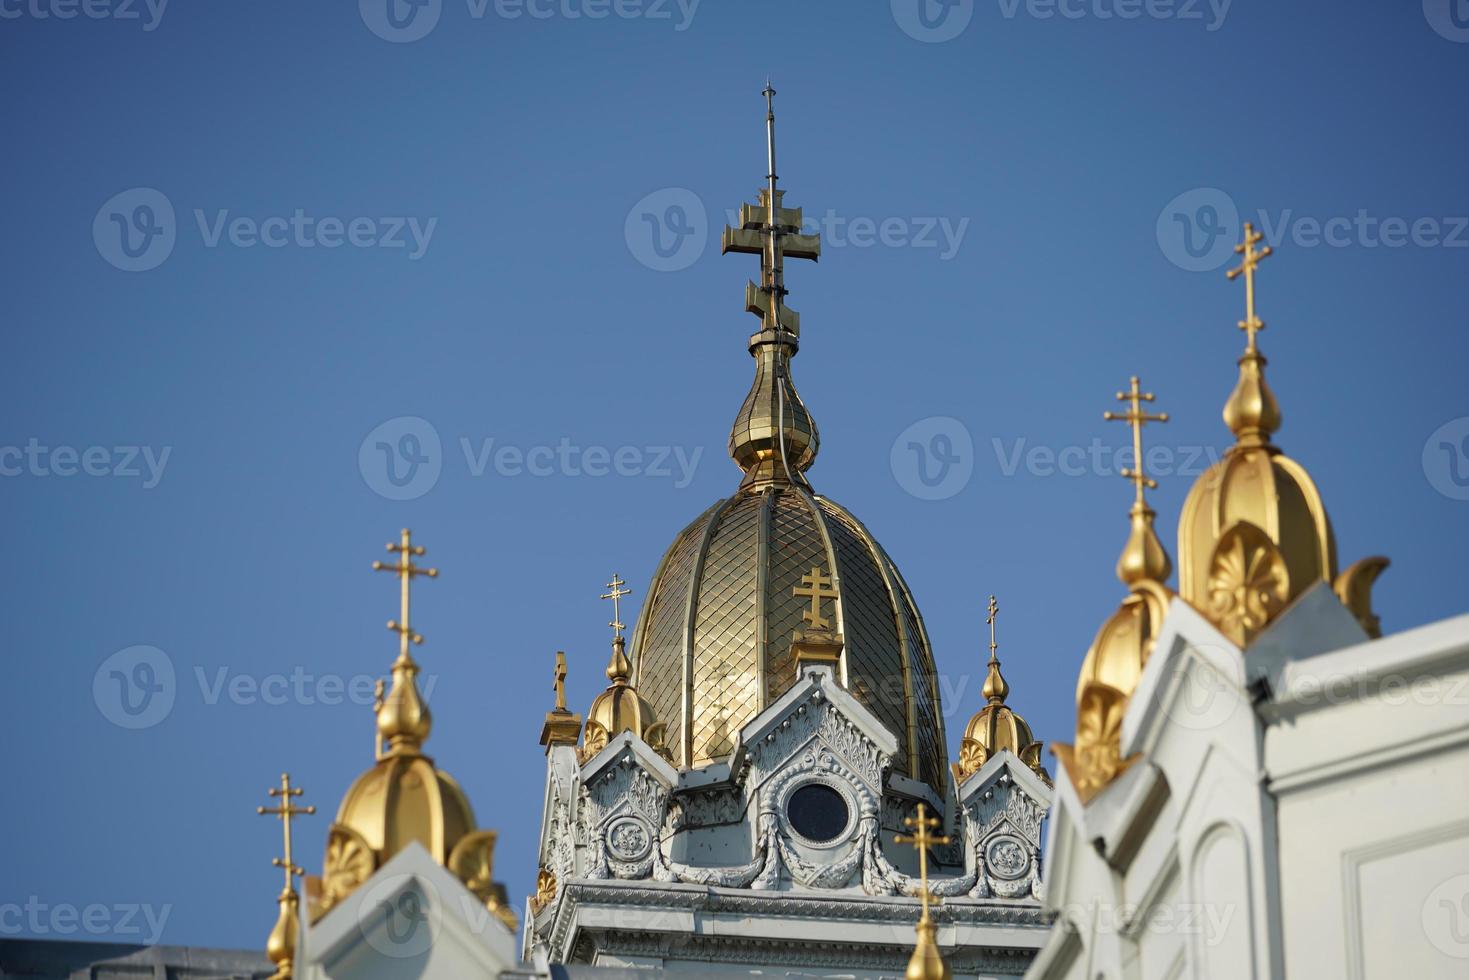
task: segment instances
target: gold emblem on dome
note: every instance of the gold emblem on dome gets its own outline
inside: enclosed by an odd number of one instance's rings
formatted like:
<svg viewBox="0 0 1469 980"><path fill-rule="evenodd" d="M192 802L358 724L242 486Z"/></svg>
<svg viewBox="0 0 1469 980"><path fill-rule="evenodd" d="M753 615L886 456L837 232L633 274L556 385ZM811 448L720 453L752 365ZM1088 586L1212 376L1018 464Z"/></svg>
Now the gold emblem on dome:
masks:
<svg viewBox="0 0 1469 980"><path fill-rule="evenodd" d="M906 980L949 980L952 974L942 957L936 938L936 925L930 914L930 906L940 901L929 889L928 870L928 852L931 847L950 843L951 838L930 832L941 826L941 820L928 816L926 805L921 802L917 805L916 816L904 818L904 824L914 832L895 836L895 843L912 845L917 851L920 869L919 895L921 902L921 916L915 927L917 938L914 951L905 972Z"/></svg>
<svg viewBox="0 0 1469 980"><path fill-rule="evenodd" d="M266 954L277 969L269 980L289 980L294 974L294 962L299 940L299 900L294 879L303 874L303 869L294 863L293 854L291 821L295 816L315 814L315 806L296 807L291 802L305 792L300 788L291 786L289 775L282 772L280 787L268 789L268 796L280 800L276 807L257 806L257 814L280 817L283 831L283 857L272 859L272 865L283 869L285 878L283 890L278 898L278 913L276 922L267 939Z"/></svg>
<svg viewBox="0 0 1469 980"><path fill-rule="evenodd" d="M1245 647L1284 605L1290 593L1288 573L1279 550L1264 531L1247 522L1237 522L1220 538L1210 564L1208 613L1211 620L1239 647Z"/></svg>
<svg viewBox="0 0 1469 980"><path fill-rule="evenodd" d="M1001 673L997 651L996 624L999 608L996 596L990 595L986 620L990 633L989 658L986 678L982 691L987 703L968 723L961 743L959 760L952 768L956 784L974 774L1000 751L1007 750L1014 754L1049 786L1051 778L1040 761L1042 743L1033 737L1031 729L1022 717L1005 704L1011 689Z"/></svg>
<svg viewBox="0 0 1469 980"><path fill-rule="evenodd" d="M1142 407L1155 401L1155 395L1142 391L1138 377L1133 376L1126 392L1117 392L1116 399L1129 405L1127 412L1104 412L1104 420L1127 422L1131 428L1134 464L1120 474L1134 482L1135 499L1129 511L1130 533L1116 566L1116 574L1131 592L1098 631L1086 655L1077 684L1077 727L1074 745L1056 744L1053 749L1084 804L1120 774L1131 761L1121 759L1121 722L1129 700L1141 676L1172 595L1165 583L1173 565L1154 528L1155 513L1147 504L1145 491L1158 486L1145 472L1142 433L1145 424L1168 422L1167 413L1149 414Z"/></svg>
<svg viewBox="0 0 1469 980"><path fill-rule="evenodd" d="M1241 264L1227 273L1229 280L1244 279L1246 315L1237 325L1247 335L1236 384L1223 409L1224 420L1237 439L1221 459L1197 480L1186 499L1179 524L1179 594L1240 646L1247 646L1289 603L1319 582L1329 582L1369 636L1381 635L1378 620L1371 607L1371 586L1388 561L1379 557L1365 559L1339 577L1334 533L1321 496L1307 471L1270 442L1282 421L1280 408L1265 378L1266 359L1259 349L1258 333L1266 327L1256 308L1256 278L1261 261L1274 253L1270 246L1260 247L1263 235L1246 222L1242 242L1234 247Z"/></svg>
<svg viewBox="0 0 1469 980"><path fill-rule="evenodd" d="M548 868L543 866L538 870L536 893L531 899L530 904L531 916L536 916L555 899L558 887L556 875Z"/></svg>

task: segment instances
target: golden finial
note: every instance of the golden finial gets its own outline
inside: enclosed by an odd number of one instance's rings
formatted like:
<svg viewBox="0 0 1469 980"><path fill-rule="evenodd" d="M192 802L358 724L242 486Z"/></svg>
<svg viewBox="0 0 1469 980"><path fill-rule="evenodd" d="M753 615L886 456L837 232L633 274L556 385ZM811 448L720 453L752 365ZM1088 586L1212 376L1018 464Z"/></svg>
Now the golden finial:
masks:
<svg viewBox="0 0 1469 980"><path fill-rule="evenodd" d="M1262 249L1255 248L1263 239L1263 234L1254 230L1253 223L1245 222L1242 243L1234 246L1235 253L1242 256L1241 265L1226 272L1227 278L1232 281L1244 274L1246 289L1246 318L1237 325L1247 333L1247 351L1257 351L1256 333L1265 328L1265 323L1257 316L1255 306L1255 275L1259 262L1273 254L1273 248L1268 245Z"/></svg>
<svg viewBox="0 0 1469 980"><path fill-rule="evenodd" d="M423 546L412 544L410 530L405 528L401 533L400 543L387 543L387 550L400 556L396 563L372 562L373 570L392 572L400 578L400 619L388 621L387 627L400 635L400 652L392 667L392 689L376 706L378 734L389 742L388 754L416 754L431 730L431 715L417 688L416 679L418 668L409 651L410 644L421 644L424 638L412 629L410 622L411 583L416 576L437 577L437 568L420 568L412 563L412 558L422 556L427 552ZM384 755L379 744L379 759Z"/></svg>
<svg viewBox="0 0 1469 980"><path fill-rule="evenodd" d="M1235 252L1242 256L1241 265L1226 272L1231 282L1243 274L1246 287L1246 317L1237 325L1247 333L1247 346L1238 363L1240 368L1238 381L1225 406L1223 416L1227 424L1242 445L1262 446L1281 425L1281 415L1277 402L1264 377L1263 369L1267 361L1258 349L1256 335L1266 324L1257 314L1255 303L1255 272L1260 261L1273 254L1273 247L1255 248L1264 238L1248 221L1244 226L1243 242L1235 246Z"/></svg>
<svg viewBox="0 0 1469 980"><path fill-rule="evenodd" d="M380 713L385 701L385 691L386 683L384 678L376 678L374 685L374 693L372 707L374 718ZM383 756L383 746L381 734L377 731L376 724L374 724L374 758L380 760Z"/></svg>
<svg viewBox="0 0 1469 980"><path fill-rule="evenodd" d="M990 595L986 619L990 634L988 671L982 694L990 703L1002 704L1008 695L1009 687L1000 672L1000 663L997 657L996 622L999 607L995 595Z"/></svg>
<svg viewBox="0 0 1469 980"><path fill-rule="evenodd" d="M784 208L776 171L773 88L768 82L762 93L767 103L766 125L768 168L766 187L761 188L756 204L741 204L738 227L725 226L721 251L760 255L760 284L747 283L744 308L761 319L761 330L750 338L748 350L757 360L757 376L732 428L729 444L730 455L746 474L743 485L781 480L806 485L804 471L810 467L820 446L815 423L797 395L789 375L789 361L799 350L800 316L785 304L784 265L785 258L820 259L820 236L802 234L803 219L801 208Z"/></svg>
<svg viewBox="0 0 1469 980"><path fill-rule="evenodd" d="M614 639L621 637L626 624L621 622L620 611L620 598L630 595L632 590L621 587L627 584L619 578L618 574L614 573L610 582L605 585L610 590L598 597L604 600L610 599L614 605L614 618L608 625L614 629Z"/></svg>
<svg viewBox="0 0 1469 980"><path fill-rule="evenodd" d="M565 683L568 673L565 655L564 651L557 651L554 678L554 690L556 698L556 705L555 710L563 712L567 710L565 687Z"/></svg>
<svg viewBox="0 0 1469 980"><path fill-rule="evenodd" d="M283 825L283 857L271 860L273 865L284 869L285 880L282 892L278 899L278 918L267 940L267 956L276 965L276 972L270 980L286 980L293 976L299 929L299 903L294 879L305 871L293 862L291 821L294 816L315 814L315 806L295 807L291 800L302 795L303 791L300 787L291 787L288 773L282 773L280 787L268 789L268 795L281 801L279 805L271 808L257 806L257 814L279 816Z"/></svg>
<svg viewBox="0 0 1469 980"><path fill-rule="evenodd" d="M1128 411L1122 413L1104 412L1104 420L1126 421L1131 426L1133 446L1133 467L1121 469L1121 475L1133 481L1135 488L1135 499L1130 512L1132 529L1117 566L1117 574L1124 583L1130 585L1143 579L1164 582L1172 571L1171 561L1153 529L1154 512L1147 506L1144 490L1157 488L1157 482L1146 476L1141 428L1149 422L1165 423L1170 419L1167 413L1151 414L1143 410L1143 404L1155 402L1155 394L1141 390L1139 377L1131 376L1129 391L1116 393L1117 400L1129 403Z"/></svg>
<svg viewBox="0 0 1469 980"><path fill-rule="evenodd" d="M410 658L409 644L422 644L424 638L412 630L410 624L410 603L412 578L421 575L436 579L439 571L435 568L421 568L412 564L411 558L425 555L426 549L422 546L416 546L411 543L411 530L403 528L399 544L388 543L385 550L399 555L398 562L390 564L375 560L372 564L373 570L390 572L399 576L401 586L400 619L388 621L387 628L401 635L400 658Z"/></svg>
<svg viewBox="0 0 1469 980"><path fill-rule="evenodd" d="M813 631L829 630L831 623L821 612L821 601L826 598L834 598L839 594L835 588L826 588L834 583L819 566L813 566L810 572L801 578L802 586L793 587L792 594L797 597L809 597L811 601L811 609L803 611L803 619Z"/></svg>
<svg viewBox="0 0 1469 980"><path fill-rule="evenodd" d="M949 980L951 973L938 948L936 938L936 927L930 915L930 904L939 901L929 890L927 854L930 847L949 843L951 838L930 833L942 825L938 817L928 817L925 803L919 802L915 817L905 818L904 824L915 832L911 834L900 834L895 837L895 844L913 844L918 853L920 872L920 896L922 904L921 917L915 928L918 939L905 974L908 980Z"/></svg>

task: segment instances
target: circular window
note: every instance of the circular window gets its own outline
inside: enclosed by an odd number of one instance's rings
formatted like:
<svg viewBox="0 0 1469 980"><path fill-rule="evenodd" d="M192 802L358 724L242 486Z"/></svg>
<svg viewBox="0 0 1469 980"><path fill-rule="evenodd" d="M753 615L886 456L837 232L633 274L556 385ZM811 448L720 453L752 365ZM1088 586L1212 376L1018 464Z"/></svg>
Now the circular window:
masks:
<svg viewBox="0 0 1469 980"><path fill-rule="evenodd" d="M814 843L827 843L840 837L849 824L849 808L844 796L834 788L821 783L809 783L795 790L790 796L787 803L787 817L792 828L801 836Z"/></svg>

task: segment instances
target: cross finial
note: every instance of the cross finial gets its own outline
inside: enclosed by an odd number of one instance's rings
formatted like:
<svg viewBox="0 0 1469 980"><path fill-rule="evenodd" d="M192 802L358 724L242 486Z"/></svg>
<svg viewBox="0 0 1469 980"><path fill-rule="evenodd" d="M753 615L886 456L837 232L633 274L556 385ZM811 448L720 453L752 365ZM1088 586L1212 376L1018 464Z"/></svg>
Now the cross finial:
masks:
<svg viewBox="0 0 1469 980"><path fill-rule="evenodd" d="M1116 393L1116 400L1130 403L1128 411L1122 413L1104 412L1104 420L1126 421L1131 425L1133 440L1133 467L1121 469L1121 475L1132 480L1136 487L1136 502L1141 505L1144 501L1144 488L1156 489L1157 483L1145 475L1141 432L1143 425L1149 422L1166 422L1170 419L1167 413L1149 414L1142 409L1143 403L1152 403L1155 399L1155 394L1141 392L1139 377L1133 376L1130 380L1130 391Z"/></svg>
<svg viewBox="0 0 1469 980"><path fill-rule="evenodd" d="M618 574L614 573L610 582L606 584L609 591L600 595L601 599L606 600L610 599L614 605L614 618L608 625L614 629L614 639L621 637L625 626L620 617L620 598L630 595L630 589L622 588L626 583L619 578Z"/></svg>
<svg viewBox="0 0 1469 980"><path fill-rule="evenodd" d="M992 594L989 598L986 621L990 631L990 658L992 662L997 659L996 622L998 609L997 598Z"/></svg>
<svg viewBox="0 0 1469 980"><path fill-rule="evenodd" d="M834 588L826 588L834 584L819 566L813 566L810 572L801 578L802 585L792 589L793 595L799 597L809 597L811 601L811 609L803 611L803 620L814 630L825 630L830 628L831 622L821 613L821 599L837 597L838 591Z"/></svg>
<svg viewBox="0 0 1469 980"><path fill-rule="evenodd" d="M396 544L390 542L386 546L387 551L398 555L398 561L392 564L374 560L371 567L375 570L391 572L399 576L401 585L400 619L388 621L387 628L400 634L400 660L410 660L409 644L421 644L424 638L410 628L410 595L412 578L421 575L436 579L439 571L435 568L421 568L412 564L412 558L423 556L426 552L425 547L411 544L411 530L404 528L401 532L400 542Z"/></svg>
<svg viewBox="0 0 1469 980"><path fill-rule="evenodd" d="M556 711L563 712L567 711L565 684L568 673L565 654L563 651L557 651L554 678L554 689L556 697Z"/></svg>
<svg viewBox="0 0 1469 980"><path fill-rule="evenodd" d="M1244 274L1246 289L1246 318L1237 325L1247 333L1247 353L1256 353L1256 333L1265 328L1265 323L1257 316L1255 306L1255 274L1259 262L1273 254L1273 248L1267 245L1262 249L1255 248L1263 239L1263 234L1255 230L1252 223L1244 222L1242 243L1234 246L1235 253L1242 256L1241 265L1226 272L1227 278L1232 281Z"/></svg>
<svg viewBox="0 0 1469 980"><path fill-rule="evenodd" d="M904 825L913 830L913 834L901 834L894 837L897 844L912 844L918 852L920 869L920 896L922 900L922 917L920 921L925 923L930 920L930 902L938 901L931 893L928 886L928 872L927 855L930 847L950 843L950 837L937 835L930 832L941 826L941 821L936 817L928 817L926 805L920 801L917 807L916 816L905 818Z"/></svg>
<svg viewBox="0 0 1469 980"><path fill-rule="evenodd" d="M304 791L300 788L291 786L289 775L282 772L280 787L273 787L268 790L269 797L280 799L279 805L271 808L257 806L257 814L278 816L283 822L283 858L273 858L272 865L285 869L285 889L289 891L293 890L293 877L304 873L304 869L294 864L292 843L291 822L293 817L301 815L310 815L316 812L314 805L298 807L292 805L292 799L300 797Z"/></svg>

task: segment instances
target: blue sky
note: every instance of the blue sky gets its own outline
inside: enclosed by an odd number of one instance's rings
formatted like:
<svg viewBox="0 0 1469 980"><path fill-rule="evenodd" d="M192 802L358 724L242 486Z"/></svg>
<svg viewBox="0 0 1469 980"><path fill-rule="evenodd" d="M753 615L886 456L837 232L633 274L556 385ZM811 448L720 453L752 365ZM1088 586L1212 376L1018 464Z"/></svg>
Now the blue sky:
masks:
<svg viewBox="0 0 1469 980"><path fill-rule="evenodd" d="M1046 741L1070 738L1075 671L1096 628L1123 595L1111 568L1125 537L1130 488L1113 473L1127 431L1100 418L1134 372L1174 420L1147 433L1163 464L1153 499L1168 547L1191 475L1230 441L1218 414L1234 378L1243 297L1222 271L1240 220L1256 219L1277 248L1260 273L1261 341L1286 420L1277 442L1314 473L1333 515L1343 560L1389 554L1377 606L1389 631L1460 613L1469 474L1466 137L1457 105L1469 71L1469 12L1443 3L1061 2L865 3L445 0L317 4L0 0L0 82L6 87L1 309L7 343L0 490L8 521L6 672L0 703L12 752L0 898L5 933L259 948L273 919L279 828L252 812L285 768L324 812L303 822L300 859L314 872L335 803L370 759L371 715L361 696L394 656L392 582L368 565L408 525L443 574L418 588L415 615L437 723L429 748L501 836L497 871L516 897L531 891L544 761L536 743L556 649L569 652L571 701L582 709L601 687L609 615L597 596L614 569L631 584L634 612L660 555L681 527L738 482L724 439L751 377L741 299L752 256L718 257L718 227L764 178L762 82L775 75L783 187L828 236L822 261L788 271L805 341L793 374L824 436L812 483L859 515L901 566L926 617L944 679L950 742L979 701L986 596L999 594L1001 654L1016 705ZM114 671L169 693L135 715L118 701ZM106 907L86 928L30 907ZM949 460L922 480L912 441Z"/></svg>

